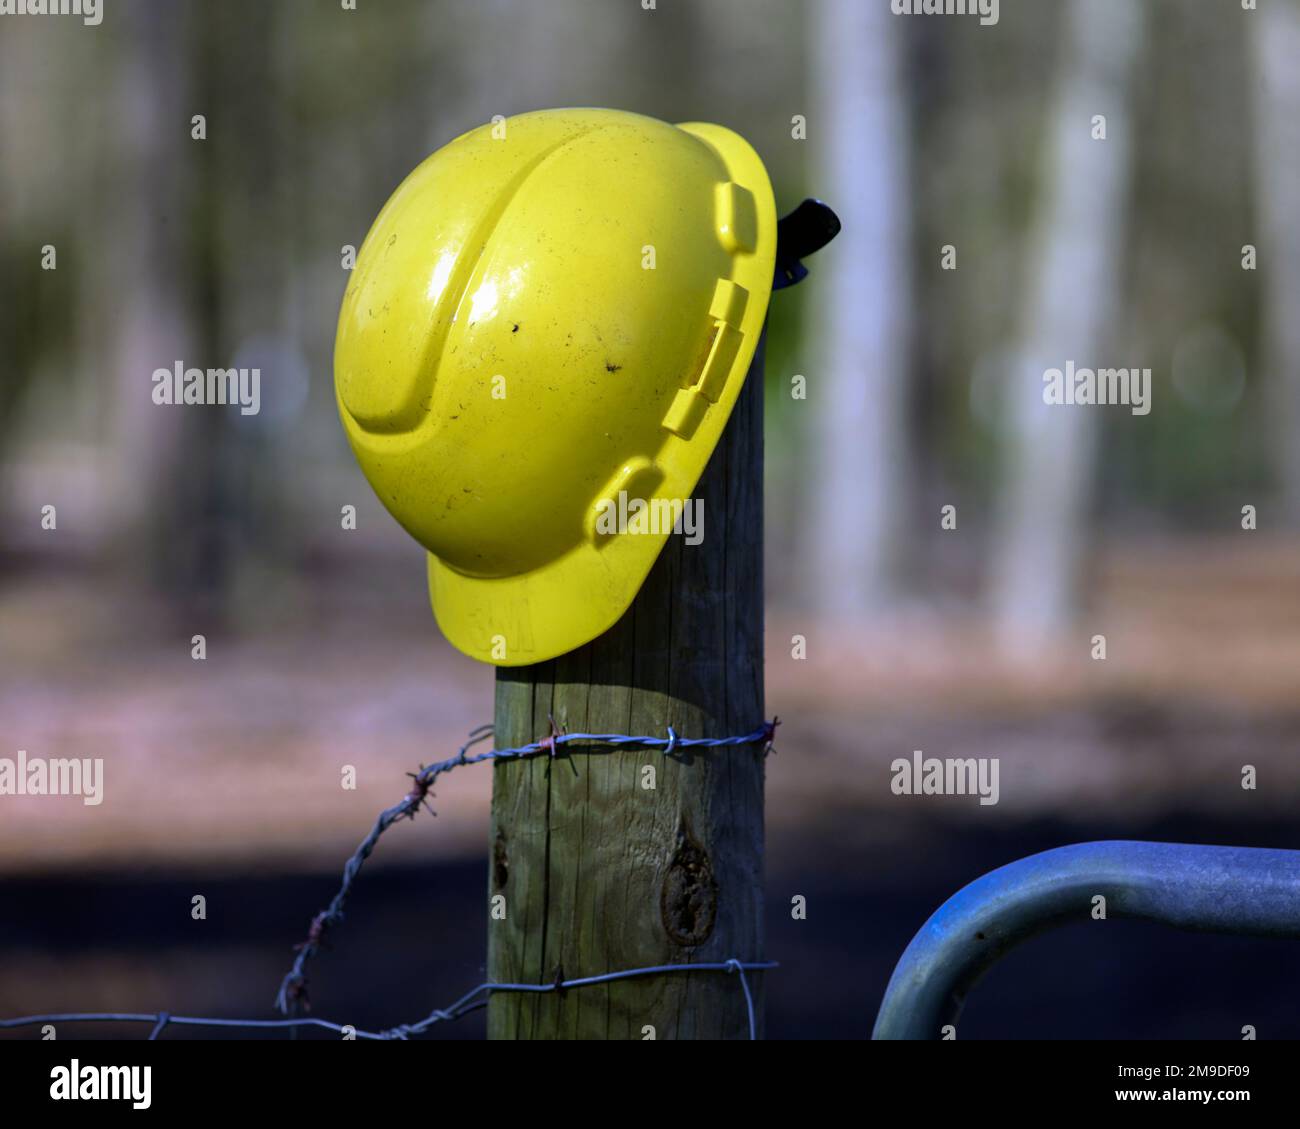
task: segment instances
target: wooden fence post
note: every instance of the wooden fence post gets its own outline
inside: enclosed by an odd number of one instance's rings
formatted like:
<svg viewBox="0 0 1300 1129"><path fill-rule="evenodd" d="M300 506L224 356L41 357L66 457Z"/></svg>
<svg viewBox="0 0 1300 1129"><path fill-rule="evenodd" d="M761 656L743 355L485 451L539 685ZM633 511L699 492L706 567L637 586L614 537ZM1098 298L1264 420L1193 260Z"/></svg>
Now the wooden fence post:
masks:
<svg viewBox="0 0 1300 1129"><path fill-rule="evenodd" d="M497 762L494 770L489 898L503 897L489 917L488 976L492 981L540 983L658 964L763 959L763 748L759 744L673 753L653 749L583 750L563 745L557 757ZM495 735L498 747L525 744L549 733L548 714L567 730L665 736L669 724L684 738L747 734L764 721L762 517L764 343L761 339L736 407L693 497L703 501L703 542L693 547L672 535L629 611L609 632L574 652L535 666L497 669ZM734 974L706 972L652 976L546 994L495 993L487 1009L490 1038L747 1038L748 1024L743 988ZM761 1037L764 973L748 972Z"/></svg>

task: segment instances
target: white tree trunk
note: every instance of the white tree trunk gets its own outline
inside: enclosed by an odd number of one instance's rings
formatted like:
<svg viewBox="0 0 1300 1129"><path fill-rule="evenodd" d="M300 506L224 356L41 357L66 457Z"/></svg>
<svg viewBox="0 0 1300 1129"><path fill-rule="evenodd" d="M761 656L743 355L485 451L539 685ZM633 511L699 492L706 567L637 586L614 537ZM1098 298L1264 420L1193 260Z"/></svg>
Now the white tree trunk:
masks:
<svg viewBox="0 0 1300 1129"><path fill-rule="evenodd" d="M1078 368L1125 367L1129 362L1111 357L1121 281L1121 249L1133 143L1128 101L1133 66L1143 31L1143 6L1128 0L1071 0L1066 13L1062 76L1050 118L1046 180L1031 240L1024 319L1015 369L1009 373L1009 432L991 575L993 611L1001 641L1012 650L1031 649L1063 632L1075 613L1096 439L1104 407L1045 404L1042 375L1073 360ZM1106 140L1094 140L1094 118L1105 116Z"/></svg>
<svg viewBox="0 0 1300 1129"><path fill-rule="evenodd" d="M1290 0L1272 0L1250 15L1256 88L1256 174L1261 236L1257 243L1259 266L1263 274L1264 354L1274 433L1272 447L1277 453L1283 504L1292 520L1300 518L1300 393L1300 6Z"/></svg>
<svg viewBox="0 0 1300 1129"><path fill-rule="evenodd" d="M820 0L814 10L812 63L814 96L807 140L817 155L814 188L844 219L842 234L815 263L817 278L812 326L817 368L808 371L808 395L814 414L810 439L811 475L806 574L812 604L827 615L857 617L879 608L889 597L906 460L905 397L911 292L908 200L907 121L901 86L902 21L891 15L888 4L846 0Z"/></svg>
<svg viewBox="0 0 1300 1129"><path fill-rule="evenodd" d="M110 253L91 265L107 322L112 328L99 379L112 388L110 461L101 502L113 512L113 523L127 549L150 542L139 537L142 527L157 521L160 499L164 497L182 438L181 414L152 403L152 373L182 360L188 365L201 362L186 350L194 341L181 283L183 263L179 259L189 199L183 174L185 145L207 143L189 141L191 113L210 112L210 107L188 108L184 55L186 22L182 11L169 8L131 9L125 45L112 91L115 119L120 125L120 146L113 155L111 190L122 204L114 217L96 216L110 226L100 232ZM83 247L94 247L94 232L83 233Z"/></svg>

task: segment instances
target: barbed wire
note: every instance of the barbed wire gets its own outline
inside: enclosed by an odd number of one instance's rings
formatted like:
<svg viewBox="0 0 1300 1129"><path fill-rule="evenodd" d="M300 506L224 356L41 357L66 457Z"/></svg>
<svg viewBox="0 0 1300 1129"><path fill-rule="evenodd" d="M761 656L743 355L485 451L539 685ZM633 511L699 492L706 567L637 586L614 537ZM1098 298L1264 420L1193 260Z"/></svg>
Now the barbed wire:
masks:
<svg viewBox="0 0 1300 1129"><path fill-rule="evenodd" d="M550 716L550 736L525 745L469 754L470 749L493 735L492 724L477 726L455 756L408 774L414 781L412 789L400 802L382 811L369 832L345 865L341 886L328 905L312 919L306 939L296 946L297 955L276 996L275 1007L281 1014L290 1015L294 1006L309 1007L305 969L309 960L320 952L327 930L342 920L344 904L360 872L382 835L401 818L413 819L421 806L435 814L427 799L437 777L462 765L547 755L553 759L561 747L574 742L607 746L611 750L624 747L661 748L667 757L684 748L723 747L762 743L765 753L771 750L779 717L744 735L719 738L683 738L669 725L666 737L613 734L565 733Z"/></svg>
<svg viewBox="0 0 1300 1129"><path fill-rule="evenodd" d="M537 985L532 984L485 982L468 992L446 1008L436 1009L418 1022L373 1032L315 1017L303 1017L269 1020L179 1016L168 1013L67 1013L29 1016L0 1021L0 1030L45 1024L83 1022L137 1022L153 1024L148 1040L157 1040L168 1026L189 1026L215 1028L276 1029L319 1028L365 1040L392 1041L426 1033L436 1023L456 1020L487 1005L489 996L495 992L550 993L643 976L683 973L722 972L738 975L745 999L750 1040L757 1039L757 1025L752 992L745 973L749 971L765 971L779 967L777 962L744 962L733 958L723 962L657 965Z"/></svg>
<svg viewBox="0 0 1300 1129"><path fill-rule="evenodd" d="M551 719L549 736L529 744L469 754L469 750L492 735L493 725L483 725L472 730L457 755L409 774L414 786L401 801L380 813L371 829L345 865L341 886L328 905L313 918L306 939L294 947L298 954L277 993L275 1007L285 1016L295 1007L309 1008L305 965L323 947L326 931L343 919L343 907L362 868L384 833L401 818L413 819L421 807L436 815L428 801L433 783L441 775L463 765L547 755L555 759L561 746L576 742L613 749L630 747L662 749L666 757L680 749L735 746L762 743L764 755L771 751L779 717L747 734L721 738L683 738L669 725L666 737L613 734L566 733ZM655 965L539 984L488 982L478 985L445 1008L435 1009L418 1022L373 1032L307 1015L268 1020L179 1016L168 1013L83 1012L27 1016L0 1021L0 1029L66 1022L136 1022L152 1024L149 1041L157 1040L170 1025L257 1030L317 1028L368 1040L404 1040L426 1032L437 1023L454 1020L486 1006L492 992L550 993L645 976L705 972L737 974L745 999L750 1040L757 1039L757 1024L752 991L745 972L777 969L777 961L740 961L733 957L724 961Z"/></svg>

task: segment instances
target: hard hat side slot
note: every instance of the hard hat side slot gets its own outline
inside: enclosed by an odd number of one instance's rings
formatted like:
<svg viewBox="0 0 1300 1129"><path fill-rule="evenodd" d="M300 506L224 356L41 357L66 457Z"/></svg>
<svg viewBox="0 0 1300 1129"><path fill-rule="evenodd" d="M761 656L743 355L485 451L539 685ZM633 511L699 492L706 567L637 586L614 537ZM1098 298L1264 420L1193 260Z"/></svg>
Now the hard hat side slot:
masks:
<svg viewBox="0 0 1300 1129"><path fill-rule="evenodd" d="M717 402L730 374L744 336L740 329L720 322L715 333L712 349L699 382L699 393L712 404Z"/></svg>

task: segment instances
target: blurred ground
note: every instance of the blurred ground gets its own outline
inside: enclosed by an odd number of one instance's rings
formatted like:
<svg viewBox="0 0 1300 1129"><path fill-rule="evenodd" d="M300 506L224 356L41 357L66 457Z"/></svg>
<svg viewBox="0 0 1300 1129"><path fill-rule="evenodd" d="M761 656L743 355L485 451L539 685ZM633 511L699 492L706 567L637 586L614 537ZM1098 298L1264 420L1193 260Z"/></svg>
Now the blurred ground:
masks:
<svg viewBox="0 0 1300 1129"><path fill-rule="evenodd" d="M769 827L776 848L798 852L800 831L812 819L868 843L907 834L918 810L984 821L1195 811L1257 818L1288 812L1300 784L1300 605L1285 598L1300 565L1300 545L1251 539L1251 550L1188 542L1115 554L1098 562L1096 594L1073 654L1021 665L999 659L991 639L956 615L915 615L868 633L777 613L768 625L768 703L783 719L776 756L769 761ZM205 869L257 864L311 869L343 858L378 811L405 793L405 771L453 753L469 729L492 718L493 673L459 656L442 639L423 605L419 569L401 582L413 590L385 619L351 610L342 592L332 608L288 633L271 628L230 639L209 631L207 661L190 660L188 630L159 645L145 603L108 606L75 575L3 588L0 705L5 748L47 756L104 757L107 795L101 807L84 807L78 798L7 797L0 832L0 872L185 862ZM478 856L485 839L490 773L466 769L443 779L437 826L393 835L384 850L400 858ZM935 756L1001 757L1001 802L981 809L961 797L912 800L889 792L889 763L918 749ZM1239 787L1242 764L1257 765L1261 786L1251 793ZM788 640L796 633L809 637L807 661L792 661ZM345 764L357 766L357 790L334 787ZM1093 633L1107 635L1108 659L1089 658Z"/></svg>

